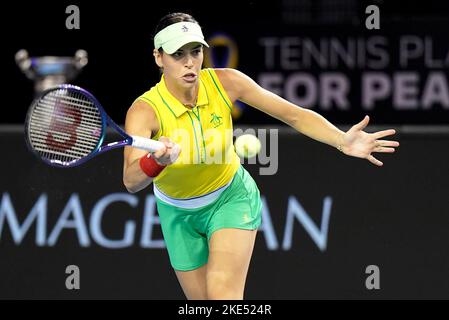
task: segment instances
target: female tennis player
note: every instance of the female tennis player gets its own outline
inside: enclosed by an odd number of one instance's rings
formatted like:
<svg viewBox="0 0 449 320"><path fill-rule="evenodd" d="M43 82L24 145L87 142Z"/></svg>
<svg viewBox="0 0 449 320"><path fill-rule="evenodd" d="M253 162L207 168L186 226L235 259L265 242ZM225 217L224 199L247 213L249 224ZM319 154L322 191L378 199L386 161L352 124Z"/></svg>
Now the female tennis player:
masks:
<svg viewBox="0 0 449 320"><path fill-rule="evenodd" d="M124 165L123 180L128 191L133 193L142 190L152 183L163 234L167 247L170 260L184 293L188 299L243 299L246 279L257 231L261 221L261 202L259 190L254 180L242 166L233 146L231 111L234 101L240 100L284 122L308 137L327 144L350 156L367 159L375 165L382 166L382 162L373 156L373 152L392 153L400 143L381 139L396 133L393 129L370 133L363 132L369 121L368 116L345 133L341 131L316 112L295 105L264 89L243 73L233 69L202 69L204 46L208 47L198 23L192 16L184 13L172 13L162 18L155 31L153 57L162 74L160 82L136 99L127 112L125 127L127 134L148 137L164 142L165 148L151 154L136 148L126 147L124 151ZM172 155L176 146L181 146L181 156L176 160ZM209 161L221 153L220 161Z"/></svg>

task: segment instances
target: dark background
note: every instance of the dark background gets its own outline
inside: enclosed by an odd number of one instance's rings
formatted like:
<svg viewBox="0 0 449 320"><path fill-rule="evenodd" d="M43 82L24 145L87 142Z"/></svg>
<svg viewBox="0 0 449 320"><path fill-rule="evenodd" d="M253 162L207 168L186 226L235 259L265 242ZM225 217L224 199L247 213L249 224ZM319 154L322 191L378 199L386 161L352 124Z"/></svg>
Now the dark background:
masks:
<svg viewBox="0 0 449 320"><path fill-rule="evenodd" d="M380 35L387 37L392 44L387 48L394 59L399 37L404 35L433 36L433 56L442 60L449 52L447 38L449 7L448 1L385 1L323 0L241 1L231 0L214 3L210 1L124 1L115 2L97 1L56 2L39 1L23 3L18 1L9 3L0 22L2 31L1 69L6 80L4 87L9 94L3 97L4 111L0 123L22 123L33 94L33 85L20 71L14 61L14 54L23 47L33 56L73 56L77 49L85 49L89 55L89 63L73 83L85 88L94 94L117 123L124 123L126 111L135 98L159 81L159 74L152 56L152 39L154 28L161 17L170 12L183 11L193 14L203 27L206 39L218 32L225 32L236 41L239 52L239 60L237 68L255 79L264 68L264 52L257 39L269 36L290 36L307 37L317 41L322 37L336 37L342 39L357 37L365 38ZM351 94L353 100L350 111L342 111L335 108L325 110L316 105L306 106L314 109L336 124L352 124L361 120L366 113L370 114L375 124L446 124L449 108L436 104L429 110L395 110L390 99L380 101L373 110L362 110L360 106L360 75L363 70L352 70L342 67L334 71L344 72L348 77L353 87ZM283 124L248 106L236 123L264 124ZM366 30L365 25L365 7L370 4L376 4L380 7L381 21L381 30ZM66 15L65 8L71 4L77 4L80 10L80 30L68 30L65 26ZM421 76L418 87L418 97L422 92L427 74L431 71L418 59L407 71L417 71ZM398 64L393 62L384 71L390 75L395 71L402 71ZM315 67L304 71L317 76L324 70ZM444 68L439 71L447 75L449 60ZM290 72L278 70L287 76Z"/></svg>
<svg viewBox="0 0 449 320"><path fill-rule="evenodd" d="M266 231L259 231L247 281L246 299L449 299L449 249L447 194L449 183L447 176L447 166L449 155L446 150L448 134L424 134L402 133L398 138L401 142L400 150L394 155L378 156L386 163L381 169L364 160L346 157L326 146L301 137L292 131L284 130L279 135L279 169L276 175L260 176L258 164L244 164L258 184L270 215L278 245L274 250L268 250ZM148 189L137 193L138 203L134 208L125 203L114 203L106 208L102 222L102 230L107 238L122 239L125 221L134 221L136 225L135 238L131 246L120 249L110 249L101 246L93 240L89 222L94 205L102 198L113 193L127 194L117 173L122 165L121 151L113 151L100 156L79 167L67 170L48 167L35 159L21 142L23 138L20 133L1 134L0 143L5 146L16 146L16 151L1 158L1 182L0 187L3 206L7 192L21 225L42 193L47 195L47 241L71 195L78 194L91 245L81 248L75 228L65 227L54 247L36 245L36 222L33 223L21 242L15 244L8 223L4 222L0 235L0 298L58 298L183 299L183 295L172 270L165 249L144 248L139 245L143 221L145 197L152 196ZM282 244L285 232L289 198L293 196L320 230L324 197L331 197L332 201L326 250L321 251L298 220L294 219L291 249L283 251ZM65 267L71 264L79 266L81 274L81 289L70 291L65 288ZM380 269L380 290L367 290L365 285L367 265L377 265ZM160 227L155 225L153 239L161 239ZM10 169L12 165L21 168L19 172ZM73 211L68 220L74 220Z"/></svg>
<svg viewBox="0 0 449 320"><path fill-rule="evenodd" d="M121 181L122 155L118 150L107 153L78 168L63 170L48 167L35 159L25 146L22 127L26 112L33 96L33 83L24 76L15 64L14 55L21 48L27 49L31 56L55 55L72 56L77 49L88 50L89 63L73 83L92 91L117 123L124 123L126 111L136 97L153 86L160 78L152 56L152 33L159 18L170 12L183 11L193 14L202 26L206 37L217 32L226 32L236 40L239 48L239 69L255 78L263 67L263 54L257 40L263 36L342 37L365 37L383 35L394 41L404 35L433 36L435 54L443 56L448 53L449 7L448 1L294 1L231 1L218 2L192 1L75 1L59 1L11 2L4 6L0 23L2 42L0 56L3 84L0 142L3 152L0 158L0 197L4 206L6 194L10 197L19 223L23 223L39 196L47 194L47 239L71 195L78 194L91 243L88 247L80 246L76 232L70 228L64 229L54 247L36 244L36 223L32 225L21 242L14 242L9 224L0 224L0 298L5 299L65 299L94 298L183 299L183 294L171 269L165 249L143 248L139 245L146 197L152 195L149 189L136 194L138 205L114 204L105 211L102 227L107 237L119 239L123 234L124 222L136 222L135 238L131 246L123 249L106 249L92 240L89 224L92 207L102 198L113 193L127 193ZM247 107L235 125L280 127L279 170L275 176L260 176L259 165L245 165L258 184L268 206L279 247L274 250L268 249L264 230L259 232L247 282L246 299L449 299L448 200L448 109L438 104L428 110L398 111L387 99L368 112L354 103L349 111L323 110L316 106L309 106L345 130L368 113L376 127L368 127L367 132L392 127L397 129L401 146L395 155L379 155L385 167L377 168L365 160L345 157L331 148L299 135L261 112ZM332 197L332 205L326 251L321 251L301 224L295 219L291 250L282 250L289 196L296 199L319 228L321 224L324 197ZM369 31L364 28L365 8L369 4L379 5L381 12L381 30ZM81 291L70 291L65 288L65 266L77 264L81 271ZM78 5L81 12L81 30L65 29L65 8L72 3ZM380 290L367 290L365 269L369 264L380 267ZM352 98L357 102L360 71L343 70L355 88ZM410 69L425 77L431 71L417 61ZM382 71L389 74L402 69L394 65ZM306 72L317 75L324 70L315 68ZM161 239L160 231L156 226L153 238ZM302 19L289 18L288 12L294 12ZM437 70L448 76L448 68Z"/></svg>

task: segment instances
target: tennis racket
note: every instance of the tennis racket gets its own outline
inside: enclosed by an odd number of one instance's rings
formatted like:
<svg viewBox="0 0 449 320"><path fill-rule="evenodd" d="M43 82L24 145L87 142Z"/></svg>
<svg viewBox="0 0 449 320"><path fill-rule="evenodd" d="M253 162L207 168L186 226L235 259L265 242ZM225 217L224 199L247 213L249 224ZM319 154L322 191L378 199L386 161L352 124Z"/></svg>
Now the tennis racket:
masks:
<svg viewBox="0 0 449 320"><path fill-rule="evenodd" d="M155 152L165 146L162 142L142 137L129 135L112 121L96 98L89 92L77 86L64 84L45 91L32 102L27 115L25 125L25 137L29 149L42 160L49 165L59 167L73 167L81 164L100 154L119 147L130 146L142 149L151 152ZM106 134L107 125L111 127L122 136L123 140L102 145Z"/></svg>

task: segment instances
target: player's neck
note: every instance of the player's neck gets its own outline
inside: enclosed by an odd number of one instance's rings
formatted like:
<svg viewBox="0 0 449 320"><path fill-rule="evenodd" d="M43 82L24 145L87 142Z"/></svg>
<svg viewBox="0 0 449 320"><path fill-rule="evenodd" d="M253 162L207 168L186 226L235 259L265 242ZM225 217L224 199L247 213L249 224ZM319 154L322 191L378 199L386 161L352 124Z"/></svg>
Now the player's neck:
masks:
<svg viewBox="0 0 449 320"><path fill-rule="evenodd" d="M167 82L166 84L169 91L174 97L186 107L190 109L196 106L198 93L198 83L194 87L186 89L182 88L177 88L176 86L172 86L171 84Z"/></svg>

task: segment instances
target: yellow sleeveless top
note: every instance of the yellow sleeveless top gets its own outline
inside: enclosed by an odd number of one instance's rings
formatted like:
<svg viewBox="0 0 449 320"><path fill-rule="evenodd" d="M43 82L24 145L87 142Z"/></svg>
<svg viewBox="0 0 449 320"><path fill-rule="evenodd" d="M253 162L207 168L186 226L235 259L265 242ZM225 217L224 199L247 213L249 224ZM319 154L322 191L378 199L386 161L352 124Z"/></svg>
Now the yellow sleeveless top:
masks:
<svg viewBox="0 0 449 320"><path fill-rule="evenodd" d="M171 198L184 199L201 196L216 190L230 182L240 165L240 159L236 153L233 144L233 129L231 113L232 104L213 69L202 69L199 76L199 86L197 104L194 108L190 109L186 107L171 94L166 87L163 74L159 83L137 98L144 101L154 109L159 123L160 130L152 139L158 140L161 135L167 137L181 146L181 153L177 161L166 167L153 181L157 188Z"/></svg>

